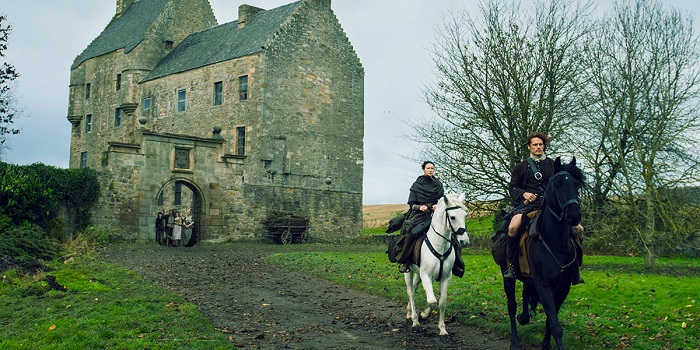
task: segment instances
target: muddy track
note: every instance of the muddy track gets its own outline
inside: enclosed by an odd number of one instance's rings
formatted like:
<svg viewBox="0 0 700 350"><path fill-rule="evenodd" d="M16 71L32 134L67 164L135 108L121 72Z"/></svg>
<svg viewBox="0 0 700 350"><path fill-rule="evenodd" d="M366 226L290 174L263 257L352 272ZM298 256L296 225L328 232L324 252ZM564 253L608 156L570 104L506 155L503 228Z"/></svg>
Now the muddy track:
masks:
<svg viewBox="0 0 700 350"><path fill-rule="evenodd" d="M164 247L153 244L131 244L111 246L98 255L101 260L127 268L181 296L198 307L238 349L508 349L508 339L501 339L472 327L465 326L456 321L455 312L448 307L447 328L451 335L442 337L437 334L436 316L424 322L420 329L412 329L409 321L405 319L405 304L374 296L320 279L294 273L282 266L272 266L265 262L263 250L266 254L294 249L331 250L341 248L312 245L293 245L289 246L249 243L233 243L220 245L204 244L189 248Z"/></svg>

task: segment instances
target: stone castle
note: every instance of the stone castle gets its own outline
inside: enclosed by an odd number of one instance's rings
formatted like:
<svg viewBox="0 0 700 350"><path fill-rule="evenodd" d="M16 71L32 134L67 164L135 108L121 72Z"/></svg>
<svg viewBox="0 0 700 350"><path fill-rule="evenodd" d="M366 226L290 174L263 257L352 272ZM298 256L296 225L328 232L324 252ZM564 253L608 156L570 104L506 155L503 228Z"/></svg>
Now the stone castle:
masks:
<svg viewBox="0 0 700 350"><path fill-rule="evenodd" d="M238 20L218 25L208 0L117 0L116 14L100 35L76 58L71 68L68 119L72 125L70 167L93 167L99 174L102 195L91 217L96 226L109 227L145 239L154 237L154 219L158 211L192 209L198 237L209 241L266 236L264 221L277 213L288 213L308 219L311 240L338 241L359 235L362 229L362 201L364 114L364 70L357 55L332 10L330 0L303 0L267 10L247 5L238 7Z"/></svg>

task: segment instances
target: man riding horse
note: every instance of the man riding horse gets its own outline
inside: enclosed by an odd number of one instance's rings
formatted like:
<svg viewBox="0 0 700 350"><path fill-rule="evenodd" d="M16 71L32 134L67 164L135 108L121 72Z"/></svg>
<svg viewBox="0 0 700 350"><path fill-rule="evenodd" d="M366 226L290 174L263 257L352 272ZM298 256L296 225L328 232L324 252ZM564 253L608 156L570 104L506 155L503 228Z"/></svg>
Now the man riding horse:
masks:
<svg viewBox="0 0 700 350"><path fill-rule="evenodd" d="M517 164L513 171L509 185L509 192L514 208L511 213L504 218L505 222L510 218L507 230L508 234L506 249L506 255L509 265L503 277L512 279L516 277L514 266L517 262L517 254L520 237L535 214L540 208L544 200L545 187L550 178L554 175L554 161L545 154L549 138L543 132L531 132L528 137L527 145L530 155L527 159ZM583 233L583 228L580 224L574 227L575 234L580 238ZM578 268L573 283L579 284L584 282L580 275Z"/></svg>

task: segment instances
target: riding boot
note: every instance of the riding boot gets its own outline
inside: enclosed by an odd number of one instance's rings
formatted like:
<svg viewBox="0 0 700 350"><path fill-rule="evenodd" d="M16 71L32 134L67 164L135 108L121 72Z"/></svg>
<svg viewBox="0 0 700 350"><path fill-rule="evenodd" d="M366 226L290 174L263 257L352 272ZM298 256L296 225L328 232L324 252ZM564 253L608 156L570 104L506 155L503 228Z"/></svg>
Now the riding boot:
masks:
<svg viewBox="0 0 700 350"><path fill-rule="evenodd" d="M506 256L508 260L508 270L504 273L503 278L513 279L516 278L515 270L514 269L514 265L516 261L516 255L518 247L518 237L512 237L508 236L507 240L506 251Z"/></svg>
<svg viewBox="0 0 700 350"><path fill-rule="evenodd" d="M410 271L410 262L405 262L401 264L400 263L399 270L402 273L406 273Z"/></svg>

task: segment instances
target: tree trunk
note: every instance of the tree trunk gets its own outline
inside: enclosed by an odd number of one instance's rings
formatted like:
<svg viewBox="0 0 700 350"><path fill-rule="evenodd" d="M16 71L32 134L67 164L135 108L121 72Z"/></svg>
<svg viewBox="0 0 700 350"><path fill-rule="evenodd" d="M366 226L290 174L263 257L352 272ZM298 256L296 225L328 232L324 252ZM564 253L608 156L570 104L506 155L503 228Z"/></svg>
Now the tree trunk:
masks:
<svg viewBox="0 0 700 350"><path fill-rule="evenodd" d="M644 259L645 268L649 269L653 268L655 264L654 247L654 208L651 194L647 194L645 202L646 206L645 211L645 221L643 230L644 234L645 247L646 249Z"/></svg>

